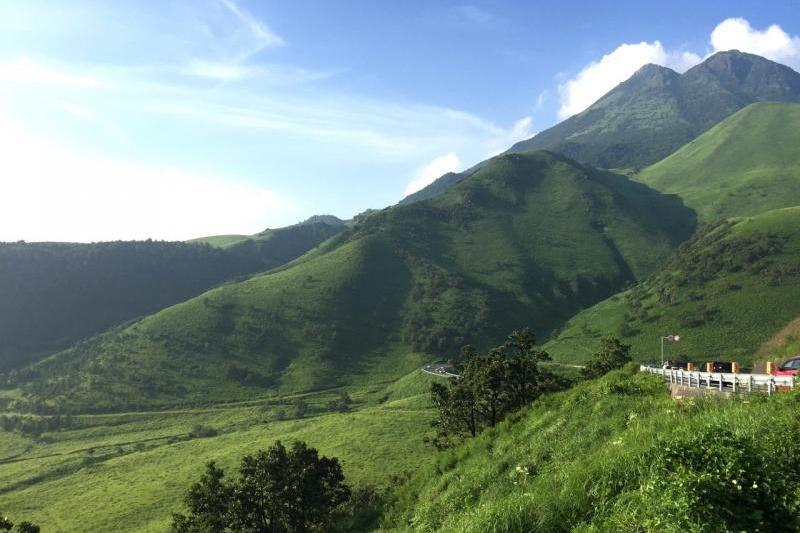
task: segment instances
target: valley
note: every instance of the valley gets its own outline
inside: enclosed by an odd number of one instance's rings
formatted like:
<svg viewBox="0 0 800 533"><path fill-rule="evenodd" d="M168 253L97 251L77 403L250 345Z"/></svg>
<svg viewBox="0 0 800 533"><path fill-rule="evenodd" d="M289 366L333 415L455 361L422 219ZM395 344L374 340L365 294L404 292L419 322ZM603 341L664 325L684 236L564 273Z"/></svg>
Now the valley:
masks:
<svg viewBox="0 0 800 533"><path fill-rule="evenodd" d="M678 333L681 341L668 345L668 359L736 361L746 368L787 359L800 348L800 73L768 59L734 50L716 52L682 73L647 63L585 110L464 170L448 172L393 205L364 212L346 221L326 214L252 235L220 234L180 242L0 243L0 511L41 525L43 531L164 532L174 528L173 513L183 512L208 461L230 471L246 456L281 442L301 441L339 462L349 487L346 516L330 531L790 531L800 528L798 389L768 397L672 399L659 378L638 372L637 362L657 362L661 336Z"/></svg>

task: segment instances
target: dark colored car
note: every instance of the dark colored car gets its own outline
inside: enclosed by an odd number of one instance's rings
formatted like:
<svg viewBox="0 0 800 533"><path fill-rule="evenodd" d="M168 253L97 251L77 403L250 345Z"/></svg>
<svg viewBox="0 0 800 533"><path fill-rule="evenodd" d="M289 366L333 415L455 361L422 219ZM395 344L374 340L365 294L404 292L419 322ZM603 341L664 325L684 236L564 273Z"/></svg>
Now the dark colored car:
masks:
<svg viewBox="0 0 800 533"><path fill-rule="evenodd" d="M800 372L800 353L787 360L774 371L774 375L795 376Z"/></svg>
<svg viewBox="0 0 800 533"><path fill-rule="evenodd" d="M711 362L712 366L711 371L715 373L733 373L733 362L717 361Z"/></svg>

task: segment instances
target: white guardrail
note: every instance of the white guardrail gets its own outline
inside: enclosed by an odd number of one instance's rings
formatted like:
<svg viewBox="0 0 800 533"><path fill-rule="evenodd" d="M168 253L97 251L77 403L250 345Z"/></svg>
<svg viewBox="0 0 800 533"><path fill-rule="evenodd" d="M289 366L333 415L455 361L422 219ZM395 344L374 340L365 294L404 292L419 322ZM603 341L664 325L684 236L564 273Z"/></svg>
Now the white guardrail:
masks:
<svg viewBox="0 0 800 533"><path fill-rule="evenodd" d="M770 395L777 390L793 389L795 381L794 376L776 376L769 374L752 374L691 371L679 369L666 369L653 366L641 365L640 370L651 374L663 376L666 381L672 383L690 387L713 389L737 393L763 392Z"/></svg>

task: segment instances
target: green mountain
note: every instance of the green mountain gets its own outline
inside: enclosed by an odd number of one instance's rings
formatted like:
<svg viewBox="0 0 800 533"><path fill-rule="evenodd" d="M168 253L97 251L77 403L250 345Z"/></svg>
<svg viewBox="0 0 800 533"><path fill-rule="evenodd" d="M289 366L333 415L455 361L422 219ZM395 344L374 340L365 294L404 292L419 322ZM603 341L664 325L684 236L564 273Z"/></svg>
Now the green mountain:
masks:
<svg viewBox="0 0 800 533"><path fill-rule="evenodd" d="M0 372L40 359L122 322L149 314L192 297L226 280L269 270L293 260L344 229L344 223L334 217L314 217L306 222L289 227L266 231L252 237L198 239L194 243L144 242L119 242L84 244L66 243L0 243L0 344Z"/></svg>
<svg viewBox="0 0 800 533"><path fill-rule="evenodd" d="M298 224L276 229L268 229L252 236L236 235L224 235L207 237L196 239L191 242L201 242L224 249L229 253L244 259L257 259L262 265L261 271L265 271L282 265L299 257L329 238L344 230L346 226L345 222L331 215L318 215Z"/></svg>
<svg viewBox="0 0 800 533"><path fill-rule="evenodd" d="M785 66L751 54L731 51L718 53L682 74L653 64L644 66L629 79L616 87L584 111L529 139L518 143L511 148L512 153L538 149L548 149L589 164L604 168L640 168L659 161L735 112L752 103L762 101L785 102L800 102L800 74Z"/></svg>
<svg viewBox="0 0 800 533"><path fill-rule="evenodd" d="M247 398L273 390L290 391L310 390L362 379L396 378L426 359L451 355L467 342L483 347L497 344L511 329L531 324L543 335L580 310L647 276L694 228L694 215L677 198L663 195L619 175L586 167L549 152L500 155L449 191L431 200L387 209L369 215L307 255L275 271L221 287L137 322L86 342L36 365L19 377L25 392L37 398L56 400L82 408L105 409Z"/></svg>
<svg viewBox="0 0 800 533"><path fill-rule="evenodd" d="M744 108L665 159L643 170L634 178L665 193L678 195L705 220L714 220L736 216L754 215L770 209L797 205L800 200L800 104L757 103Z"/></svg>
<svg viewBox="0 0 800 533"><path fill-rule="evenodd" d="M258 261L235 256L207 246L179 243L146 241L142 242L116 242L85 244L59 243L0 243L0 372L40 359L121 322L148 314L196 295L227 279L256 271L261 267Z"/></svg>
<svg viewBox="0 0 800 533"><path fill-rule="evenodd" d="M659 337L677 333L682 339L676 344L667 344L667 356L686 355L695 361L718 360L734 360L746 365L754 360L760 347L789 322L800 315L800 206L770 211L753 217L731 219L707 226L678 250L657 274L633 288L612 297L576 315L545 347L557 360L575 362L585 360L599 345L599 336L614 332L633 346L632 355L641 362L659 360Z"/></svg>
<svg viewBox="0 0 800 533"><path fill-rule="evenodd" d="M584 111L510 148L511 152L547 149L600 168L638 169L660 161L737 111L753 103L765 101L780 102L800 102L800 74L785 66L751 54L730 51L717 53L683 74L679 74L667 68L651 64L645 65L630 78L613 89ZM456 174L450 173L403 200L407 203L435 196L457 183L483 164L479 163L475 168Z"/></svg>

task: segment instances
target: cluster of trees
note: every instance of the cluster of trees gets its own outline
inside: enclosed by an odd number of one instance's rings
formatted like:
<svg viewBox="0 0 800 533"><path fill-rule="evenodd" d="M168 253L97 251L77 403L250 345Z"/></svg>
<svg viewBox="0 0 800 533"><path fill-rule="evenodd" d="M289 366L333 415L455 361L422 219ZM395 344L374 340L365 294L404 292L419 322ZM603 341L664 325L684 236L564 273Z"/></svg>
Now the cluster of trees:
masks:
<svg viewBox="0 0 800 533"><path fill-rule="evenodd" d="M17 524L15 529L14 527L14 523L7 517L0 515L0 530L5 531L11 531L13 530L18 533L40 533L40 526L39 526L28 521L23 521Z"/></svg>
<svg viewBox="0 0 800 533"><path fill-rule="evenodd" d="M258 257L238 256L210 246L175 242L137 241L82 244L50 243L0 243L0 337L3 341L0 351L0 373L24 365L115 325L180 302L224 281L261 270L262 264Z"/></svg>
<svg viewBox="0 0 800 533"><path fill-rule="evenodd" d="M550 359L549 354L536 348L535 336L528 328L512 332L501 346L492 349L485 355L480 355L474 347L468 345L462 348L460 360L454 364L459 377L450 380L445 384L436 382L431 385L432 401L438 412L438 418L432 423L438 432L432 442L438 447L449 447L457 440L466 437L475 437L484 427L493 427L508 414L525 406L546 392L560 389L566 386L565 380L540 368L539 363Z"/></svg>
<svg viewBox="0 0 800 533"><path fill-rule="evenodd" d="M227 479L224 471L211 462L199 481L192 486L185 497L187 514L177 513L173 515L172 529L177 533L234 532L250 532L254 533L332 531L341 513L345 513L351 494L337 458L319 457L318 451L303 442L296 442L288 449L279 441L265 451L243 457L236 479Z"/></svg>
<svg viewBox="0 0 800 533"><path fill-rule="evenodd" d="M68 414L64 416L59 415L51 416L23 416L16 414L8 415L4 414L0 416L0 428L7 432L16 431L29 435L37 436L45 432L57 431L73 427L74 423L73 417Z"/></svg>
<svg viewBox="0 0 800 533"><path fill-rule="evenodd" d="M582 376L587 379L593 379L601 376L613 370L621 368L631 361L630 352L631 345L622 343L616 336L610 335L601 338L601 347L599 351L594 353L582 370Z"/></svg>
<svg viewBox="0 0 800 533"><path fill-rule="evenodd" d="M486 355L480 355L474 347L467 345L462 348L460 359L452 363L458 376L445 383L434 382L431 386L432 401L438 412L433 424L438 431L431 442L439 448L445 448L466 437L473 437L486 427L494 427L509 414L526 406L543 394L563 389L570 385L569 380L542 369L538 363L550 360L549 354L537 348L535 336L527 327L511 333L503 344L490 350ZM591 379L599 377L630 362L630 345L622 343L617 337L610 335L602 338L600 351L594 353L581 372L582 378Z"/></svg>

